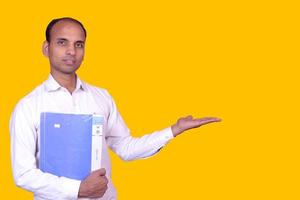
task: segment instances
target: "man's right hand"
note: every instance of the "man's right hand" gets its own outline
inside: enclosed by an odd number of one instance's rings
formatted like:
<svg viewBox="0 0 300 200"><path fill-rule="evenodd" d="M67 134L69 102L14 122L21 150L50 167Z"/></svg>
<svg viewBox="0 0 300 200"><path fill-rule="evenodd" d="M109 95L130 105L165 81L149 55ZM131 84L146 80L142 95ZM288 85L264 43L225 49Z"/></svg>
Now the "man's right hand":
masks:
<svg viewBox="0 0 300 200"><path fill-rule="evenodd" d="M101 169L93 171L88 177L81 182L78 195L79 198L98 198L103 196L107 189L108 188L107 183L108 185L108 180L106 176L105 177L106 171L104 168L101 168Z"/></svg>

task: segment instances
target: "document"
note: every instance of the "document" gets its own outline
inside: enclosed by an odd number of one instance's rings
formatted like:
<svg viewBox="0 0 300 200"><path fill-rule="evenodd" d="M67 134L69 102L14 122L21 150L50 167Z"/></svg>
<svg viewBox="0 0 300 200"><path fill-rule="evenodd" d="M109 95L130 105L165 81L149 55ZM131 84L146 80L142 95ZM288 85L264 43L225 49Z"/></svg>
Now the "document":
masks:
<svg viewBox="0 0 300 200"><path fill-rule="evenodd" d="M39 167L41 171L53 174L60 177L65 177L78 180L84 180L90 173L90 172L101 168L102 137L103 129L104 117L100 115L88 114L70 114L60 113L42 112L40 118L40 160Z"/></svg>

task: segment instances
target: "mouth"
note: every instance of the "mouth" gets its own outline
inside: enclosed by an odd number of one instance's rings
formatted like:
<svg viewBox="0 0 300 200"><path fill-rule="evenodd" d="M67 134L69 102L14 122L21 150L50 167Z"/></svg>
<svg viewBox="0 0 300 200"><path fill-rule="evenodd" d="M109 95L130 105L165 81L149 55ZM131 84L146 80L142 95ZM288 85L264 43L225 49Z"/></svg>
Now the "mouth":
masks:
<svg viewBox="0 0 300 200"><path fill-rule="evenodd" d="M63 62L67 65L74 65L75 63L75 59L63 59Z"/></svg>

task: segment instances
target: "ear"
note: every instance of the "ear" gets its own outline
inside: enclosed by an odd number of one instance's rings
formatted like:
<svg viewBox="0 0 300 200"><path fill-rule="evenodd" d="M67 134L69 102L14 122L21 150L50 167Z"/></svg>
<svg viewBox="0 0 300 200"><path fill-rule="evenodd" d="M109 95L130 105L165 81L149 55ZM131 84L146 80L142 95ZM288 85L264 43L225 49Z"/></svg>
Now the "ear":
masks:
<svg viewBox="0 0 300 200"><path fill-rule="evenodd" d="M44 41L43 43L42 50L43 54L47 57L49 57L49 42L48 41Z"/></svg>

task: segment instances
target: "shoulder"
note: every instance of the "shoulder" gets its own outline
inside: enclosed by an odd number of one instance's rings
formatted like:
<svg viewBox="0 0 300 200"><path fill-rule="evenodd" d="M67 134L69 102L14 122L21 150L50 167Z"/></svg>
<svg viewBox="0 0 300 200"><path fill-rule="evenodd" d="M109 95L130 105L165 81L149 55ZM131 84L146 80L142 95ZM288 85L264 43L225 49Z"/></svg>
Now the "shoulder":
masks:
<svg viewBox="0 0 300 200"><path fill-rule="evenodd" d="M111 100L112 98L112 97L108 91L107 89L103 88L93 85L90 84L86 82L82 82L84 83L84 87L90 92L94 95L98 96L99 97L106 98L104 99Z"/></svg>
<svg viewBox="0 0 300 200"><path fill-rule="evenodd" d="M42 95L44 91L44 86L45 85L41 84L38 86L33 90L18 101L15 107L14 112L19 112L21 111L26 112L33 111L35 106L38 104L38 100Z"/></svg>

